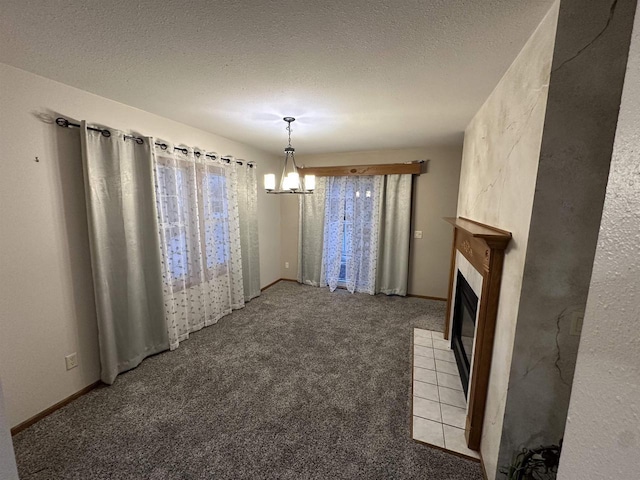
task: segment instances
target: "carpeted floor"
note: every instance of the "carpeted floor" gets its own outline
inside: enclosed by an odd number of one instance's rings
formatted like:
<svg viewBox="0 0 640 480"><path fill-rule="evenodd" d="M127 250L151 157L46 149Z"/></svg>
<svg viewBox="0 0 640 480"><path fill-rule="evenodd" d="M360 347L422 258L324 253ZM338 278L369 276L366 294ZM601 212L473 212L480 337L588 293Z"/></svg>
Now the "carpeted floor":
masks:
<svg viewBox="0 0 640 480"><path fill-rule="evenodd" d="M445 302L359 294L303 286L283 281L220 322L191 336L176 350L147 359L140 367L120 376L113 386L98 388L13 437L21 480L49 479L378 479L481 480L480 464L414 442L410 436L411 328L442 329Z"/></svg>

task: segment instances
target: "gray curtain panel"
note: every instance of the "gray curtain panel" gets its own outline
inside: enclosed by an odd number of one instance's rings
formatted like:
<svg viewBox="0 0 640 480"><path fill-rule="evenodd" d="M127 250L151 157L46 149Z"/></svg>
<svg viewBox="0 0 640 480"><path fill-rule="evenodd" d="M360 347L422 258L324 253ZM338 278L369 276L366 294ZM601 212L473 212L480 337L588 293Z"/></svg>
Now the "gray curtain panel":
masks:
<svg viewBox="0 0 640 480"><path fill-rule="evenodd" d="M244 298L245 302L260 295L260 271L257 200L257 181L256 166L249 167L246 163L237 167L238 179L238 203L243 280L244 284Z"/></svg>
<svg viewBox="0 0 640 480"><path fill-rule="evenodd" d="M130 140L125 140L122 132L111 130L111 136L107 137L96 131L88 130L86 122L82 122L81 133L89 235L98 325L101 366L101 381L111 385L119 373L135 367L146 357L167 349L169 345L164 314L160 243L159 242L152 156L152 139L144 136L142 145Z"/></svg>
<svg viewBox="0 0 640 480"><path fill-rule="evenodd" d="M411 230L412 175L385 175L382 197L381 219L380 224L376 292L405 296L407 292Z"/></svg>
<svg viewBox="0 0 640 480"><path fill-rule="evenodd" d="M298 267L297 280L301 283L313 286L326 286L323 264L323 250L327 177L316 177L316 188L313 194L299 196L299 222Z"/></svg>

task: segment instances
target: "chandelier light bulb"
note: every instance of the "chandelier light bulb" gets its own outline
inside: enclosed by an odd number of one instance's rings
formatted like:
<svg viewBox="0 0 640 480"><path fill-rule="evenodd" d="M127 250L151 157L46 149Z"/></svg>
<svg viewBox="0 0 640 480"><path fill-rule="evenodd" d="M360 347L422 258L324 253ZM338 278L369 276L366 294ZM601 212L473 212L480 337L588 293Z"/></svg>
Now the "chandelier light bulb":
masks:
<svg viewBox="0 0 640 480"><path fill-rule="evenodd" d="M299 175L297 172L290 172L287 176L287 177L289 181L289 189L294 190L294 189L298 189L300 188L300 184Z"/></svg>
<svg viewBox="0 0 640 480"><path fill-rule="evenodd" d="M304 180L304 182L305 190L309 191L313 191L315 188L315 175L305 175Z"/></svg>
<svg viewBox="0 0 640 480"><path fill-rule="evenodd" d="M269 191L274 190L275 190L276 186L276 183L275 174L265 174L264 177L264 188Z"/></svg>

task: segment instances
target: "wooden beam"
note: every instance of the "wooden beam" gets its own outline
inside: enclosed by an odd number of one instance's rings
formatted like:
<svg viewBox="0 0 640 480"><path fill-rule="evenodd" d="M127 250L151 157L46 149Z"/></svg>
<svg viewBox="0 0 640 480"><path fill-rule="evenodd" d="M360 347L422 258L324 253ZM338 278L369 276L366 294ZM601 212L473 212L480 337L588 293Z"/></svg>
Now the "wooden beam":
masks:
<svg viewBox="0 0 640 480"><path fill-rule="evenodd" d="M404 174L420 175L422 172L422 167L423 163L418 163L412 162L410 163L382 164L374 165L327 166L325 167L299 167L299 173L303 175L328 176L348 176L379 175Z"/></svg>

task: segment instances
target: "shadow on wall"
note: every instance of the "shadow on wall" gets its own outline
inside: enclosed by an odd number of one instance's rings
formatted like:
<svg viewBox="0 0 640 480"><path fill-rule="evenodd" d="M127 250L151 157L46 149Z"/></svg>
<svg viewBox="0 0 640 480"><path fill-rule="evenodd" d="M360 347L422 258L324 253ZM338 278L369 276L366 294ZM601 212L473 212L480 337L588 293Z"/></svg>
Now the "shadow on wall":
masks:
<svg viewBox="0 0 640 480"><path fill-rule="evenodd" d="M80 133L79 129L58 127L55 123L55 118L64 115L49 111L45 113L33 113L37 118L46 123L51 123L51 128L47 129L45 143L51 145L49 151L57 153L55 157L40 160L54 163L57 168L50 168L51 175L57 175L51 183L60 185L56 192L60 197L56 203L60 206L61 225L65 230L62 236L66 241L66 249L62 252L63 258L61 265L67 270L60 273L69 278L72 289L72 305L74 329L79 363L79 368L85 370L85 374L99 379L98 338L96 312L89 243L83 174Z"/></svg>

